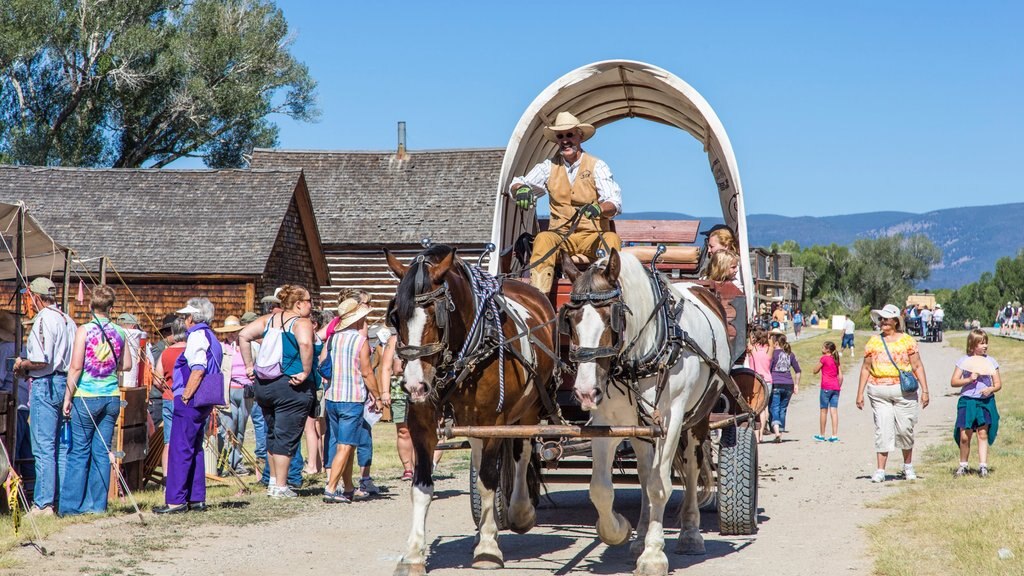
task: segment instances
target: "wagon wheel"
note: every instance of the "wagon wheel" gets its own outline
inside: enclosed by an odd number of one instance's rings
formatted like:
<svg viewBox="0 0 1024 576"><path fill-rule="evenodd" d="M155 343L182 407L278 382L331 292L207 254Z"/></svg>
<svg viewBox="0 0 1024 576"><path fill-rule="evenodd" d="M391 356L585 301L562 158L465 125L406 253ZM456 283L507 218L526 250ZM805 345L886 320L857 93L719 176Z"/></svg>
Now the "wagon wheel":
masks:
<svg viewBox="0 0 1024 576"><path fill-rule="evenodd" d="M721 535L751 535L757 532L757 476L758 468L756 439L752 428L731 426L722 430L719 458L718 477L718 502L720 529Z"/></svg>
<svg viewBox="0 0 1024 576"><path fill-rule="evenodd" d="M499 483L494 495L495 516L499 530L504 530L510 528L508 517L508 508L514 485L515 475L514 441L510 439L504 439L495 462L499 472ZM472 516L475 524L479 527L482 503L481 496L477 486L478 472L471 462L469 478ZM535 460L531 460L528 476L529 489L532 502L536 506L539 499L539 465Z"/></svg>

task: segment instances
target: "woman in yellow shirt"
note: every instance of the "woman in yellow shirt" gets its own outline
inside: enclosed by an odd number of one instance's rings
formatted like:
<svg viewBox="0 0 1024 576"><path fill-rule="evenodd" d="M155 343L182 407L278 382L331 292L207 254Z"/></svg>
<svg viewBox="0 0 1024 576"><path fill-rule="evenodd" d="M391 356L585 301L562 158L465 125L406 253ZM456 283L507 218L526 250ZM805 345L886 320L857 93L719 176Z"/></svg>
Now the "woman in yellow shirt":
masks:
<svg viewBox="0 0 1024 576"><path fill-rule="evenodd" d="M914 429L920 408L928 407L929 395L925 371L920 359L916 340L902 331L900 310L894 305L888 304L881 309L871 311L872 320L879 325L881 334L872 336L865 347L865 357L861 370L856 402L857 409L863 409L865 392L871 404L875 426L875 445L877 456L877 469L872 478L872 482L883 482L889 452L898 448L902 450L904 463L902 476L909 481L917 478L912 463ZM900 387L900 371L913 372L919 383L919 390L905 394Z"/></svg>

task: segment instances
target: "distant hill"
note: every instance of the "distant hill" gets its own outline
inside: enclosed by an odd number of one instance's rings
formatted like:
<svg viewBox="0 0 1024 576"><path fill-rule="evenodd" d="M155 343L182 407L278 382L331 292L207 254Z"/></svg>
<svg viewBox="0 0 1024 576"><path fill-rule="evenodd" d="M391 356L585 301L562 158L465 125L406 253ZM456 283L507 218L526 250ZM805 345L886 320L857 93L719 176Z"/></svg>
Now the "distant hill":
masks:
<svg viewBox="0 0 1024 576"><path fill-rule="evenodd" d="M1015 255L1024 245L1024 203L955 208L919 214L900 212L878 212L822 217L790 217L768 214L748 215L747 220L752 246L766 246L792 239L802 246L825 244L851 245L855 240L899 233L909 234L924 233L943 251L942 263L933 268L931 278L921 286L932 289L955 288L977 280L983 272L994 271L995 263L1001 257ZM624 214L619 218L640 219L700 219L702 231L722 221L720 217L697 217L671 212L637 212Z"/></svg>

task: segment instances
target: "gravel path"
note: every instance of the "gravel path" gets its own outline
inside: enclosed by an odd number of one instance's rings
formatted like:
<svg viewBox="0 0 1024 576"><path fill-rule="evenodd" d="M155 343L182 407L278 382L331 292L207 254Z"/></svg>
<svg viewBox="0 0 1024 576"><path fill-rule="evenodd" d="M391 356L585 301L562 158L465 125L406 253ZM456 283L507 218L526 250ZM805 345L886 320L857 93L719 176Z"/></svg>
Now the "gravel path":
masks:
<svg viewBox="0 0 1024 576"><path fill-rule="evenodd" d="M870 575L872 564L863 527L879 520L886 511L867 507L899 487L901 480L872 485L868 479L874 469L873 432L870 410L858 411L854 404L859 362L846 366L846 381L840 403L840 443L816 443L812 438L818 427L818 387L805 386L791 404L784 443L760 445L760 532L752 537L720 537L715 513L704 513L701 520L708 554L700 557L668 555L674 573L696 576L729 573L784 573L790 576L830 574ZM121 564L125 573L245 576L282 573L316 576L391 574L402 552L409 528L409 484L391 481L391 491L379 500L327 507L316 505L293 517L265 524L229 526L205 525L176 533L182 542L149 554L149 559L135 565L124 565L112 552L90 544L103 535L140 530L138 524L117 518L74 527L50 538L44 544L58 553L44 560L26 548L12 553L22 563L12 574L73 575L99 573L82 566ZM634 562L626 546L610 548L596 540L593 509L583 485L549 485L554 504L546 503L538 513L538 526L527 535L501 534L506 566L501 574L532 575L567 574L631 574ZM474 537L465 472L439 482L428 522L428 538L431 542L428 567L434 576L468 575ZM917 436L919 447L947 438L956 404L947 384L952 365L961 352L940 344L920 344L933 395L932 405L922 413ZM619 488L615 507L635 521L640 492L634 487ZM678 525L669 522L667 550L672 551ZM898 470L899 458L890 458L890 479ZM670 512L679 500L678 493L671 503ZM150 515L152 524L163 521Z"/></svg>

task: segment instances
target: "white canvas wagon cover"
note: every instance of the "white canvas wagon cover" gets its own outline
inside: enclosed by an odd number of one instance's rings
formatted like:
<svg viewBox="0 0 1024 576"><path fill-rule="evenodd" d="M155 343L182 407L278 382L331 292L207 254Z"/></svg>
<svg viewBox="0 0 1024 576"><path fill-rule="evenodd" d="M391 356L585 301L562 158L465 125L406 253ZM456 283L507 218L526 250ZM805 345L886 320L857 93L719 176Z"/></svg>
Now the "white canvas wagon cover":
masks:
<svg viewBox="0 0 1024 576"><path fill-rule="evenodd" d="M511 217L512 204L506 194L513 178L524 174L537 163L554 155L557 146L544 138L543 129L561 111L570 111L581 121L598 127L626 118L642 118L683 129L703 144L718 190L724 221L738 233L741 269L748 311L754 310L753 301L754 292L749 259L745 256L749 251L742 191L736 159L724 128L710 105L695 89L678 77L659 67L644 62L625 60L610 60L585 65L563 76L547 87L524 112L509 141L498 181L495 215L491 240L501 252L515 241ZM491 258L491 273L497 273L499 258ZM688 199L681 196L680 206Z"/></svg>

